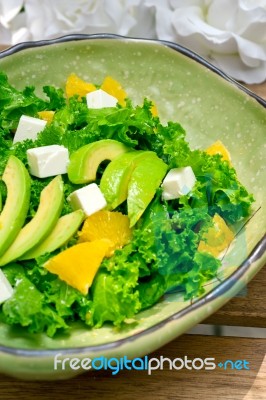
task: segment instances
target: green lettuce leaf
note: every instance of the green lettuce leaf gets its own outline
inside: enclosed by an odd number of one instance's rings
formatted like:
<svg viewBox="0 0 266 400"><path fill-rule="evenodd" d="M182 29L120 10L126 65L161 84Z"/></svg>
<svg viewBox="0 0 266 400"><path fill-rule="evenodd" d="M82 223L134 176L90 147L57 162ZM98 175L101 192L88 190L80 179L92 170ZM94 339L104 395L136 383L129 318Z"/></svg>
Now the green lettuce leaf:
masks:
<svg viewBox="0 0 266 400"><path fill-rule="evenodd" d="M238 179L235 169L229 165L227 161L222 160L220 155L209 156L205 151L196 150L190 153L187 159L187 165L191 166L197 178L197 184L190 194L188 203L184 198L181 201L192 207L203 207L208 205L209 214L213 215L216 213L220 214L229 224L233 224L249 216L250 214L251 206L254 201L254 197L247 190Z"/></svg>
<svg viewBox="0 0 266 400"><path fill-rule="evenodd" d="M33 333L46 332L48 336L53 337L57 332L69 330L70 323L78 319L86 321L91 304L90 300L75 289L63 282L55 275L48 272L42 265L51 255L46 255L39 259L39 265L34 264L34 262L27 262L27 269L25 269L18 263L11 263L2 270L14 288L14 295L2 305L2 320L11 325L16 324L27 327L28 331Z"/></svg>
<svg viewBox="0 0 266 400"><path fill-rule="evenodd" d="M3 304L2 311L5 322L11 325L18 324L24 327L27 327L29 332L36 333L45 331L49 337L54 335L58 329L66 329L67 325L64 320L53 309L53 308L46 304L45 297L25 275L21 267L14 264L4 269L4 272L9 280L15 283L13 296Z"/></svg>
<svg viewBox="0 0 266 400"><path fill-rule="evenodd" d="M59 109L64 106L66 102L64 96L63 90L49 86L45 86L43 89L49 100L44 100L35 95L34 91L34 87L30 86L26 87L23 91L16 90L8 81L6 74L0 71L0 124L3 128L11 130L11 131L16 129L20 118L22 114L34 117L38 117L38 111Z"/></svg>
<svg viewBox="0 0 266 400"><path fill-rule="evenodd" d="M114 274L101 271L96 276L92 289L92 301L90 311L87 318L86 323L91 326L95 326L97 328L101 327L106 322L111 322L115 325L120 326L125 319L133 317L140 309L140 304L138 292L134 291L134 284L130 287L124 277L119 276L118 282ZM135 280L133 278L132 284Z"/></svg>

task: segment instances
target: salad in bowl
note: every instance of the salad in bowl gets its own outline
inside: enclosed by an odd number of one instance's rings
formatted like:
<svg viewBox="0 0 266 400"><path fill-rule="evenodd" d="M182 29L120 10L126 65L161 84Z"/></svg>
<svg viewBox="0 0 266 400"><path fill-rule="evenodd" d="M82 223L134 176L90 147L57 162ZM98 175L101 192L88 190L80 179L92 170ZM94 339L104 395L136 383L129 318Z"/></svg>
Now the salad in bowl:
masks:
<svg viewBox="0 0 266 400"><path fill-rule="evenodd" d="M51 338L70 329L71 323L80 322L88 329L110 324L120 329L135 322L136 315L154 305L169 293L180 292L184 300L192 301L204 294L206 283L215 278L220 270L223 257L241 225L251 214L253 196L239 180L228 150L219 139L205 149L192 149L186 137L186 131L178 121L162 122L155 101L146 97L136 106L116 77L107 75L101 82L87 81L73 72L68 75L63 88L43 84L44 97L37 95L33 86L18 89L10 83L7 74L0 72L0 176L1 211L0 220L0 318L4 324L22 328L32 334L43 333Z"/></svg>

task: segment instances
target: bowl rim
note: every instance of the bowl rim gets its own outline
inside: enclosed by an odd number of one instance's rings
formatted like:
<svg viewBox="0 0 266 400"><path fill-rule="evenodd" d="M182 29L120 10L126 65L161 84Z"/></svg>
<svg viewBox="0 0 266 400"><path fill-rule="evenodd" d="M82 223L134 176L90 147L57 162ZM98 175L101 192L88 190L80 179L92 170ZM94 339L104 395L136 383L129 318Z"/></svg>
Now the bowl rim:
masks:
<svg viewBox="0 0 266 400"><path fill-rule="evenodd" d="M252 264L261 258L266 251L266 232L244 261L237 267L236 271L219 284L206 295L197 300L193 303L150 327L124 338L103 344L88 346L72 347L49 349L27 349L0 345L0 353L16 356L31 357L44 357L57 355L59 351L62 355L67 354L78 353L82 354L89 353L99 353L97 352L118 348L124 344L135 340L150 334L159 330L166 325L213 301L217 296L225 293L231 289L234 285L247 271ZM129 37L108 33L98 33L96 34L73 34L61 36L54 39L22 42L0 52L0 59L27 49L68 42L86 40L91 40L114 39L126 42L132 42L149 43L161 46L162 45L172 49L190 58L206 67L256 100L261 105L266 108L266 101L262 98L199 55L195 52L177 43L164 40Z"/></svg>

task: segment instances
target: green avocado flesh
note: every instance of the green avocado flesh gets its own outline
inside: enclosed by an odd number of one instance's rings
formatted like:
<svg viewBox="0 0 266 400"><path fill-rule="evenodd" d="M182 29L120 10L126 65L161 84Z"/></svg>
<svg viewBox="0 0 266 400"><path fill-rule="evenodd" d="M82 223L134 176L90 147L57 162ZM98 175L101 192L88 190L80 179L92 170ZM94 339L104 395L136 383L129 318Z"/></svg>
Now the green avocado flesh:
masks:
<svg viewBox="0 0 266 400"><path fill-rule="evenodd" d="M77 210L61 217L49 235L38 245L31 249L22 256L19 260L27 260L36 258L46 253L50 253L64 245L72 238L77 231L84 219L84 212L81 210Z"/></svg>
<svg viewBox="0 0 266 400"><path fill-rule="evenodd" d="M29 207L30 201L30 194L31 180L28 171L20 160L12 154L9 158L2 177L3 182L6 184L7 190L7 196L0 218L0 256L2 256L17 236L25 221Z"/></svg>
<svg viewBox="0 0 266 400"><path fill-rule="evenodd" d="M91 143L82 147L73 153L70 158L70 162L68 168L68 175L69 179L72 183L79 184L88 183L96 180L97 169L102 161L109 160L113 160L117 157L129 151L131 149L119 142L111 139L106 139Z"/></svg>
<svg viewBox="0 0 266 400"><path fill-rule="evenodd" d="M47 237L56 224L62 211L64 196L62 176L57 176L43 189L41 193L39 206L35 215L30 222L23 227L19 232L16 238L4 254L0 258L0 266L2 266L21 257L25 253L38 244L45 238Z"/></svg>
<svg viewBox="0 0 266 400"><path fill-rule="evenodd" d="M167 171L167 166L161 159L152 157L152 158L147 157L140 162L135 168L132 173L130 179L128 186L127 205L131 228L136 223L143 213L153 198L165 175Z"/></svg>
<svg viewBox="0 0 266 400"><path fill-rule="evenodd" d="M158 158L155 152L149 151L132 151L118 157L107 166L102 176L100 183L100 188L107 202L107 208L110 210L114 209L122 203L127 199L128 191L128 185L133 171L139 163L143 160L147 158L151 158L153 160Z"/></svg>

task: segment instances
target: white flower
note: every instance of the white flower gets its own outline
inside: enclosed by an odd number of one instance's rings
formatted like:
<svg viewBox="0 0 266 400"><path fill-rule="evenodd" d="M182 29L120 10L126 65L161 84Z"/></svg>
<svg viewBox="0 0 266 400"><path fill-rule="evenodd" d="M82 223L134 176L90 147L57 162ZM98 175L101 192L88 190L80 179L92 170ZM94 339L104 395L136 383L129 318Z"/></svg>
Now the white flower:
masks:
<svg viewBox="0 0 266 400"><path fill-rule="evenodd" d="M23 0L0 0L0 33L1 43L6 45L11 44L15 44L18 42L23 41L29 39L29 35L25 26L25 19L23 14L19 14L23 6Z"/></svg>
<svg viewBox="0 0 266 400"><path fill-rule="evenodd" d="M137 22L130 12L131 1L125 2L122 0L78 0L74 1L60 0L48 0L41 2L38 0L25 0L25 7L28 23L28 27L33 40L37 40L45 38L52 38L71 33L115 33L123 35L128 35L130 30Z"/></svg>
<svg viewBox="0 0 266 400"><path fill-rule="evenodd" d="M123 30L122 24L131 26L131 19L124 15L120 3L116 1L116 7L112 7L111 2L106 1L88 0L78 0L74 1L60 0L48 0L40 2L39 0L25 0L25 9L27 17L27 25L33 40L37 40L56 37L71 33L84 33L115 32L119 27Z"/></svg>
<svg viewBox="0 0 266 400"><path fill-rule="evenodd" d="M23 4L23 0L1 0L0 3L0 24L4 27L9 29L10 23L19 13L22 8Z"/></svg>
<svg viewBox="0 0 266 400"><path fill-rule="evenodd" d="M131 15L133 17L134 23L131 29L127 33L129 36L146 38L153 39L161 38L162 35L165 35L170 25L169 23L171 16L171 11L170 4L168 0L129 0L125 2L127 10Z"/></svg>
<svg viewBox="0 0 266 400"><path fill-rule="evenodd" d="M170 0L173 11L171 22L173 27L171 40L173 40L188 47L202 55L218 66L230 75L239 80L249 83L258 83L263 82L266 78L266 0Z"/></svg>
<svg viewBox="0 0 266 400"><path fill-rule="evenodd" d="M157 38L156 29L155 16L157 8L160 8L160 0L91 0L78 0L74 1L60 0L48 0L41 2L38 0L25 0L25 10L27 18L27 25L31 36L33 40L37 40L47 38L52 38L66 34L73 33L114 33L122 35L153 38Z"/></svg>

